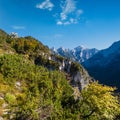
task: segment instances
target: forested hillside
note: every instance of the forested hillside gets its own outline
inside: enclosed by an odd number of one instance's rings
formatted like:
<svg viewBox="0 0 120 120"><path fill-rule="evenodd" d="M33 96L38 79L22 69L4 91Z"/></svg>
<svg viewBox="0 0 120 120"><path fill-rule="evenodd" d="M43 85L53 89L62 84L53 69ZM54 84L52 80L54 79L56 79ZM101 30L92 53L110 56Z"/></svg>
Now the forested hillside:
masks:
<svg viewBox="0 0 120 120"><path fill-rule="evenodd" d="M117 98L113 93L114 92L114 88L106 86L101 85L96 82L93 82L91 78L87 73L83 67L79 64L62 57L51 54L50 50L39 41L29 36L24 38L20 37L16 38L7 34L2 30L0 30L0 119L3 120L115 120L119 120L120 111L120 107L119 102Z"/></svg>

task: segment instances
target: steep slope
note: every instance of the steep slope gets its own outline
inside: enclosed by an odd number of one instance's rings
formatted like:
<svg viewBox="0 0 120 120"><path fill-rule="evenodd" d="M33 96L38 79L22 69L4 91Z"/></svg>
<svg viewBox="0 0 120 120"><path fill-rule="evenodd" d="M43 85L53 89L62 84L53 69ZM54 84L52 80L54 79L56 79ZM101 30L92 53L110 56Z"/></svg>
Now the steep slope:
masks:
<svg viewBox="0 0 120 120"><path fill-rule="evenodd" d="M62 108L62 104L65 104L66 100L72 98L74 99L72 86L70 86L65 78L64 74L59 72L60 71L50 71L45 68L41 66L37 66L23 56L19 55L14 55L7 54L0 56L0 119L11 120L46 120L50 118L55 119L56 116L59 120L63 118L58 115L57 116L57 112L62 115L62 111L66 111Z"/></svg>
<svg viewBox="0 0 120 120"><path fill-rule="evenodd" d="M87 72L84 69L81 65L66 58L58 56L59 55L52 54L50 50L39 41L34 38L30 36L24 37L14 37L8 34L1 30L2 35L0 36L5 36L4 42L2 42L2 45L4 44L8 46L9 46L10 49L8 49L4 50L9 52L7 53L17 54L15 53L23 55L24 57L30 60L37 65L46 67L47 69L52 70L57 70L61 71L66 74L66 77L69 76L69 83L73 86L79 88L79 90L81 90L88 84L91 79ZM15 52L11 52L12 49ZM2 46L1 48L3 50Z"/></svg>
<svg viewBox="0 0 120 120"><path fill-rule="evenodd" d="M120 70L120 41L116 41L118 42L113 43L109 48L102 50L88 60L83 63L84 67L88 70L89 74L96 79L100 81L99 82L104 84L112 86L115 86L119 89L117 90L120 90L120 74L119 76Z"/></svg>
<svg viewBox="0 0 120 120"><path fill-rule="evenodd" d="M9 53L13 54L15 51L11 46L11 45L7 43L7 41L9 37L9 35L4 31L0 29L0 54L4 54L4 53L8 54L6 53L11 54Z"/></svg>
<svg viewBox="0 0 120 120"><path fill-rule="evenodd" d="M68 100L70 103L68 104L73 104L79 97L80 92L84 87L88 85L91 79L88 74L80 64L71 61L66 58L56 55L52 54L49 49L40 42L34 38L30 36L26 37L14 37L8 34L1 30L0 33L1 44L0 48L1 52L0 53L0 119L4 119L31 120L41 119L46 120L50 118L55 119L57 116L57 119L62 119L67 118L63 115L62 111L68 111L72 108L67 108ZM72 114L75 116L75 113L69 113ZM58 112L61 116L57 115ZM72 102L69 101L72 100ZM77 113L76 116L77 118Z"/></svg>
<svg viewBox="0 0 120 120"><path fill-rule="evenodd" d="M0 119L3 120L69 120L82 120L86 119L91 120L100 119L104 119L108 120L116 118L117 115L119 115L120 106L116 97L112 96L113 88L105 86L99 85L96 81L96 83L92 82L90 77L83 67L78 63L72 61L68 59L57 55L51 54L49 49L43 45L43 44L32 37L27 37L23 38L15 37L7 35L7 36L1 44L3 47L0 48L4 51L0 55ZM4 44L5 45L10 47L5 49L4 48ZM12 49L14 52L10 53Z"/></svg>
<svg viewBox="0 0 120 120"><path fill-rule="evenodd" d="M94 48L92 49L84 48L83 46L79 46L71 50L69 49L65 49L61 47L62 48L58 48L56 51L53 47L51 50L55 53L60 55L64 57L66 57L73 60L78 62L81 63L85 61L91 57L98 52L98 50Z"/></svg>
<svg viewBox="0 0 120 120"><path fill-rule="evenodd" d="M7 119L18 119L23 120L36 119L40 118L41 119L49 119L50 116L54 119L57 114L56 111L62 114L60 111L67 111L63 109L68 103L65 102L72 99L72 102L79 98L79 93L84 87L88 85L91 80L90 76L88 74L85 70L81 65L66 58L56 55L52 54L49 49L40 42L34 38L30 36L26 37L14 37L8 34L1 30L0 33L1 44L0 49L1 50L0 55L0 117ZM49 109L51 109L49 115L48 112ZM60 119L65 119L63 118L56 117ZM65 106L62 108L63 104ZM19 114L17 115L13 113Z"/></svg>

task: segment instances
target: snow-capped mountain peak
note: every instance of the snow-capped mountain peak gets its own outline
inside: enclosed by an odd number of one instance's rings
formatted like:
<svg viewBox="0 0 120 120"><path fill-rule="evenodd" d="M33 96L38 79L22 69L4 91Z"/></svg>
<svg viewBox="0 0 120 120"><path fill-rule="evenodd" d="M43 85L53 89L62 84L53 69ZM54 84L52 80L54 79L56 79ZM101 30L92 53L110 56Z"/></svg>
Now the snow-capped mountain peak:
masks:
<svg viewBox="0 0 120 120"><path fill-rule="evenodd" d="M75 48L74 49L78 51L81 50L85 50L86 48L82 45L80 46L79 46Z"/></svg>
<svg viewBox="0 0 120 120"><path fill-rule="evenodd" d="M58 48L55 52L53 49L51 50L58 54L62 56L66 57L79 62L81 63L85 61L91 57L98 52L98 50L94 48L92 49L85 48L85 47L81 45L82 46L74 47L76 48L69 50L71 49L66 49L62 47Z"/></svg>

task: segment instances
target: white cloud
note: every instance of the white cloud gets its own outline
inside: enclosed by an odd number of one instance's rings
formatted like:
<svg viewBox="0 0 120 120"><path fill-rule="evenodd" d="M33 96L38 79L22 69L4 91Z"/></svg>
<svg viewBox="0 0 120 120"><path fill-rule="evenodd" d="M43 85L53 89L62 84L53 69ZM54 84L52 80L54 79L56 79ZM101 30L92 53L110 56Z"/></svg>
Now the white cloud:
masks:
<svg viewBox="0 0 120 120"><path fill-rule="evenodd" d="M80 22L81 18L81 14L83 14L83 10L79 8L80 7L76 4L79 2L75 2L78 0L59 0L60 2L59 8L60 7L59 9L58 7L59 11L60 12L53 11L54 13L52 16L54 17L57 25L63 25L76 24ZM52 0L44 0L43 2L36 5L36 8L43 9L43 10L46 9L50 11L53 10L53 7L57 7L50 1Z"/></svg>
<svg viewBox="0 0 120 120"><path fill-rule="evenodd" d="M63 21L59 21L61 20L57 21L57 25L66 25L73 24L77 24L78 23L78 19L70 18L69 20Z"/></svg>
<svg viewBox="0 0 120 120"><path fill-rule="evenodd" d="M76 7L76 5L75 1L71 0L66 0L64 4L62 6L61 4L62 12L61 11L60 16L62 20L66 20L68 14L73 13L71 12L75 11Z"/></svg>
<svg viewBox="0 0 120 120"><path fill-rule="evenodd" d="M77 24L79 22L80 18L80 16L83 12L83 10L77 8L76 1L74 0L65 0L61 2L61 13L59 15L59 19L57 21L57 25L62 25Z"/></svg>
<svg viewBox="0 0 120 120"><path fill-rule="evenodd" d="M25 26L18 26L14 25L16 26L12 26L12 28L17 30L24 29L25 29Z"/></svg>
<svg viewBox="0 0 120 120"><path fill-rule="evenodd" d="M76 16L79 17L80 17L81 14L83 14L83 10L81 9L80 9L76 11Z"/></svg>
<svg viewBox="0 0 120 120"><path fill-rule="evenodd" d="M50 11L53 9L54 5L50 0L45 0L45 1L41 3L36 5L36 8L42 9L46 9Z"/></svg>
<svg viewBox="0 0 120 120"><path fill-rule="evenodd" d="M67 19L67 15L64 13L60 13L61 20L66 20Z"/></svg>
<svg viewBox="0 0 120 120"><path fill-rule="evenodd" d="M80 15L83 13L83 10L79 9L78 11L77 9L77 14Z"/></svg>
<svg viewBox="0 0 120 120"><path fill-rule="evenodd" d="M57 21L57 25L62 25L63 23L61 21Z"/></svg>
<svg viewBox="0 0 120 120"><path fill-rule="evenodd" d="M72 23L69 21L67 21L62 24L64 25L68 25Z"/></svg>

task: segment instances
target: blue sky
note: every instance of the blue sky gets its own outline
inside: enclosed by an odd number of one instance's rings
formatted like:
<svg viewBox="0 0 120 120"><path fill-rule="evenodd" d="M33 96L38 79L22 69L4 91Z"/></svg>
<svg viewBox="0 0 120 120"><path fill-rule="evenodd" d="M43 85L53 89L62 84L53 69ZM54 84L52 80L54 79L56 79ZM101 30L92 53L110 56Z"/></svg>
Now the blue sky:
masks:
<svg viewBox="0 0 120 120"><path fill-rule="evenodd" d="M92 48L94 47L100 49L106 48L114 42L118 40L120 40L120 0L0 0L0 28L4 30L9 33L13 32L17 32L20 36L25 36L30 35L36 38L42 42L44 44L50 47L54 47L57 48L62 46L65 48L69 48L71 49L80 45L83 45L88 48Z"/></svg>

